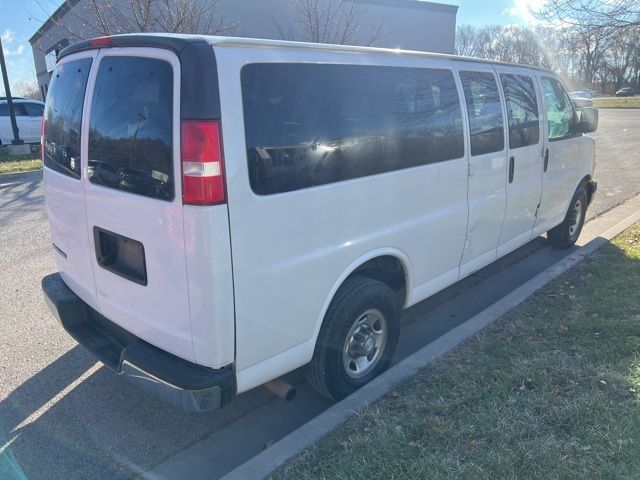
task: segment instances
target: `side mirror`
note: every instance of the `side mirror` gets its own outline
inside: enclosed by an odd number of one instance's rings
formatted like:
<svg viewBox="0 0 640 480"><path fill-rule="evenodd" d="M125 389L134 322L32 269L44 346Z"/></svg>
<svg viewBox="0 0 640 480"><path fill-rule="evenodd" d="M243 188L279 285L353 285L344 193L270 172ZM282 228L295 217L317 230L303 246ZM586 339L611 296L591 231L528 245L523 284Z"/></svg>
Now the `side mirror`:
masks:
<svg viewBox="0 0 640 480"><path fill-rule="evenodd" d="M596 132L598 125L598 120L599 118L598 109L594 108L583 108L578 110L579 119L578 126L578 130L582 133L587 133Z"/></svg>

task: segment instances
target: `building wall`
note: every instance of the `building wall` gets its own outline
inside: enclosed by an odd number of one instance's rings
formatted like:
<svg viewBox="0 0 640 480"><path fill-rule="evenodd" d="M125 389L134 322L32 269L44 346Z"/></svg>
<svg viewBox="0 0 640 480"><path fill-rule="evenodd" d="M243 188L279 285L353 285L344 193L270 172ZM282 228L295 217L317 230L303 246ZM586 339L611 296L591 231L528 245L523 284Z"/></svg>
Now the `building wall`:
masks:
<svg viewBox="0 0 640 480"><path fill-rule="evenodd" d="M372 46L449 53L454 53L456 15L457 7L416 0L352 0L358 6L360 26L353 43L361 45L369 43L375 31L381 26L380 34ZM289 0L227 0L223 7L230 24L236 25L234 36L280 39L283 29L288 34L286 39L304 40L304 33Z"/></svg>
<svg viewBox="0 0 640 480"><path fill-rule="evenodd" d="M358 30L348 43L362 45L448 53L453 53L454 49L457 7L418 0L345 0L357 6ZM224 16L226 25L231 29L226 35L246 37L300 40L307 40L308 32L302 25L290 0L221 0L220 11ZM36 72L42 95L46 94L50 77L50 68L57 52L67 45L85 38L97 37L103 33L89 27L97 23L93 9L86 0L68 0L59 10L54 13L55 21L49 21L30 39ZM126 2L130 0L111 0L115 3ZM337 0L321 0L328 3ZM47 63L47 53L50 57Z"/></svg>

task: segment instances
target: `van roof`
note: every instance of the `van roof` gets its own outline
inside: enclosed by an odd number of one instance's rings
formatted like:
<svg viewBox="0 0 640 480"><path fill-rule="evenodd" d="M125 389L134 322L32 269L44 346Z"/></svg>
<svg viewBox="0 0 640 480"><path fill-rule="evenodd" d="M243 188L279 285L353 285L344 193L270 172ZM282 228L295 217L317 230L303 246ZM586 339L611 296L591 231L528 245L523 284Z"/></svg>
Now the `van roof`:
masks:
<svg viewBox="0 0 640 480"><path fill-rule="evenodd" d="M206 39L215 46L248 47L266 47L286 49L320 50L325 51L350 52L373 53L391 55L415 56L446 59L454 61L466 61L470 62L503 65L526 68L544 71L554 73L550 70L542 67L471 57L449 54L411 50L364 46L359 46L332 44L314 43L294 41L233 37L211 36L207 36Z"/></svg>
<svg viewBox="0 0 640 480"><path fill-rule="evenodd" d="M409 50L362 46L314 43L282 40L219 36L155 33L146 33L142 34L124 34L100 38L105 42L86 40L66 47L59 53L59 58L81 51L104 47L106 42L111 46L142 46L168 48L178 53L189 44L195 43L206 42L218 47L247 47L285 49L297 49L313 51L326 51L360 53L388 55L414 56L480 63L509 66L532 69L553 73L551 70L542 67L447 54Z"/></svg>

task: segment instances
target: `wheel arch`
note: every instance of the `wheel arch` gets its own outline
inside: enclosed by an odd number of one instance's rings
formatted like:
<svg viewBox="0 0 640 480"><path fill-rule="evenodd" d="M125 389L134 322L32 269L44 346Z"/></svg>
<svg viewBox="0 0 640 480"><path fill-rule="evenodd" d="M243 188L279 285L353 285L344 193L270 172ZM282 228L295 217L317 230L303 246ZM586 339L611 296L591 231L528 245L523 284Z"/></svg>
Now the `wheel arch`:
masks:
<svg viewBox="0 0 640 480"><path fill-rule="evenodd" d="M346 268L334 283L324 302L323 307L317 319L312 339L315 346L321 328L328 308L336 294L345 281L352 276L360 274L380 281L390 286L397 294L403 308L405 308L411 296L412 282L412 274L411 263L408 256L398 248L380 248L368 252L357 259ZM402 285L398 285L399 279L395 276L400 272L396 269L390 276L388 272L392 261L402 270ZM396 284L393 286L389 283Z"/></svg>
<svg viewBox="0 0 640 480"><path fill-rule="evenodd" d="M587 193L587 196L588 204L591 204L592 198L594 194L594 192L589 186L590 183L593 179L591 174L587 174L580 180L576 188L576 190L580 187L584 187Z"/></svg>

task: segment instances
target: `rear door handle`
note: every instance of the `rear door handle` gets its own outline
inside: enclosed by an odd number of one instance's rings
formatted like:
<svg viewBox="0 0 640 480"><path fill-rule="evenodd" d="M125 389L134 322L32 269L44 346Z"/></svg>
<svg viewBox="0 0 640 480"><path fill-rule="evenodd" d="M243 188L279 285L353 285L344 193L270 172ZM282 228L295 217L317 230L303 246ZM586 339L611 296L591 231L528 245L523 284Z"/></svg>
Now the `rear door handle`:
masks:
<svg viewBox="0 0 640 480"><path fill-rule="evenodd" d="M545 151L544 160L544 170L542 171L546 172L548 168L549 156L549 150L548 147Z"/></svg>
<svg viewBox="0 0 640 480"><path fill-rule="evenodd" d="M509 183L513 183L514 177L514 158L512 155L509 160Z"/></svg>

